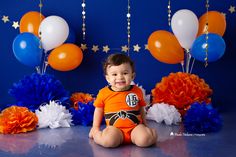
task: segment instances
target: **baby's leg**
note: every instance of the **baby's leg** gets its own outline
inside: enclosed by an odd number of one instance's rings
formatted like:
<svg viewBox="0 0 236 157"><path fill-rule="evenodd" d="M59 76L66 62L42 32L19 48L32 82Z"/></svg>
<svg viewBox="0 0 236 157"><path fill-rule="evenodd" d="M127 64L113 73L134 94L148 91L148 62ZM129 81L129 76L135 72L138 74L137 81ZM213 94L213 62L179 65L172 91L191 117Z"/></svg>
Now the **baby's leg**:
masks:
<svg viewBox="0 0 236 157"><path fill-rule="evenodd" d="M142 147L146 147L150 146L155 143L156 143L157 139L157 135L155 129L153 129L149 128L142 124L140 124L134 128L131 133L131 141L138 146Z"/></svg>
<svg viewBox="0 0 236 157"><path fill-rule="evenodd" d="M123 135L121 131L115 127L111 126L106 127L103 131L99 131L95 133L93 137L95 142L96 143L104 147L116 147L120 145L123 141Z"/></svg>

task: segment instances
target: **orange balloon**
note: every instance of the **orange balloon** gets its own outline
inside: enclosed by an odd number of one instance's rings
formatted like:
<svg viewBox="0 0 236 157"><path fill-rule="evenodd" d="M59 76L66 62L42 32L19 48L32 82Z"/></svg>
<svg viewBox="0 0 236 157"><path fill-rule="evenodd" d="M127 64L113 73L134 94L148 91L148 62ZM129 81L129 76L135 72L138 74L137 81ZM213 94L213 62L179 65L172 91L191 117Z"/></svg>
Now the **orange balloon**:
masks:
<svg viewBox="0 0 236 157"><path fill-rule="evenodd" d="M20 21L20 33L27 32L33 33L34 35L39 36L38 33L39 26L41 22L45 17L40 13L35 11L30 11L23 15Z"/></svg>
<svg viewBox="0 0 236 157"><path fill-rule="evenodd" d="M69 71L74 69L78 67L81 63L83 58L83 54L81 49L77 46L74 44L64 44L56 48L49 54L48 58L48 62L51 67L56 70L61 71Z"/></svg>
<svg viewBox="0 0 236 157"><path fill-rule="evenodd" d="M203 14L199 19L199 28L197 37L198 36L199 36L206 33L206 32L207 20L208 22L208 31L209 33L213 33L217 34L221 36L223 36L226 29L226 20L224 15L219 12L215 11L209 11L207 16L207 13Z"/></svg>
<svg viewBox="0 0 236 157"><path fill-rule="evenodd" d="M184 59L184 51L177 39L173 34L167 31L161 30L157 31L156 31L151 34L148 39L148 48L153 57L160 61L161 62L171 64L176 64L182 62Z"/></svg>

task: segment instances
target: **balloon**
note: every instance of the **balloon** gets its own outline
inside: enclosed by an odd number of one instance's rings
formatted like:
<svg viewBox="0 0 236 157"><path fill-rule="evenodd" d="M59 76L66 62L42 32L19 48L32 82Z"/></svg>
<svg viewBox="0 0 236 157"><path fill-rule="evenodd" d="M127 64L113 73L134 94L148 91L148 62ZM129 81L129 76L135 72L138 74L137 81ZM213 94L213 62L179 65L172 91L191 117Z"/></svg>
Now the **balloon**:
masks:
<svg viewBox="0 0 236 157"><path fill-rule="evenodd" d="M208 20L208 31L209 33L213 33L217 34L221 36L223 36L224 33L226 29L226 20L224 15L219 12L215 11L209 11L208 14L206 13L202 15L199 19L199 24L198 37L206 32L206 26Z"/></svg>
<svg viewBox="0 0 236 157"><path fill-rule="evenodd" d="M40 65L42 57L43 51L44 50L40 48L40 40L34 34L26 32L25 32L16 36L16 37L13 42L13 46L12 46L15 57L22 63L28 66L34 67Z"/></svg>
<svg viewBox="0 0 236 157"><path fill-rule="evenodd" d="M59 46L64 43L64 42L67 38L69 33L69 27L66 21L62 18L58 16L49 16L42 21L39 28L39 32L41 39L43 48L47 51Z"/></svg>
<svg viewBox="0 0 236 157"><path fill-rule="evenodd" d="M67 44L69 43L65 44L64 44L56 48L49 54L48 58L48 62L51 67L56 70L61 71L69 71L74 69L78 67L81 63L83 58L83 54L81 49L77 46L73 44Z"/></svg>
<svg viewBox="0 0 236 157"><path fill-rule="evenodd" d="M148 48L153 57L160 61L161 62L170 64L174 64L182 62L184 59L184 52L179 43L176 37L171 33L163 30L158 30L160 31L156 31L151 34L148 39Z"/></svg>
<svg viewBox="0 0 236 157"><path fill-rule="evenodd" d="M20 31L21 33L25 32L29 32L34 34L34 35L38 36L38 32L39 26L41 22L45 17L40 13L35 11L30 11L23 15L20 21Z"/></svg>
<svg viewBox="0 0 236 157"><path fill-rule="evenodd" d="M186 49L190 49L196 37L198 30L198 19L196 15L191 11L186 9L184 9L177 11L173 16L171 22L171 27L175 36L176 36L181 46Z"/></svg>
<svg viewBox="0 0 236 157"><path fill-rule="evenodd" d="M208 56L208 62L212 62L217 60L221 58L223 56L226 47L225 42L222 37L217 34L208 33L208 40L206 44L206 34L204 34L198 37L194 42L192 48L190 52L193 57L197 60L202 61L204 62L206 57L206 45L208 42L208 48L207 52Z"/></svg>
<svg viewBox="0 0 236 157"><path fill-rule="evenodd" d="M69 34L65 42L66 43L75 43L76 41L76 35L74 30L70 27L69 28Z"/></svg>

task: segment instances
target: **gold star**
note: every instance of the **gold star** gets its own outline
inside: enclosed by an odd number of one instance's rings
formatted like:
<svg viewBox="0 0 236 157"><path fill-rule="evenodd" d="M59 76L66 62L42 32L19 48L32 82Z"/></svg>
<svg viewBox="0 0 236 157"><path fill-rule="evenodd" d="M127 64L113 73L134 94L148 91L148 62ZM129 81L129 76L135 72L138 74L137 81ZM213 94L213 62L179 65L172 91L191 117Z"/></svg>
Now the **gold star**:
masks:
<svg viewBox="0 0 236 157"><path fill-rule="evenodd" d="M87 49L87 44L81 44L81 47L80 47L83 51Z"/></svg>
<svg viewBox="0 0 236 157"><path fill-rule="evenodd" d="M106 53L111 49L108 47L108 45L104 46L103 47L103 52L107 52Z"/></svg>
<svg viewBox="0 0 236 157"><path fill-rule="evenodd" d="M9 17L4 15L3 14L2 20L4 23L9 22Z"/></svg>
<svg viewBox="0 0 236 157"><path fill-rule="evenodd" d="M142 48L137 44L133 46L134 50L134 51L139 52L139 50Z"/></svg>
<svg viewBox="0 0 236 157"><path fill-rule="evenodd" d="M226 19L226 13L222 12L221 13Z"/></svg>
<svg viewBox="0 0 236 157"><path fill-rule="evenodd" d="M231 4L229 9L227 9L231 12L229 13L234 13L235 11L235 6L231 6Z"/></svg>
<svg viewBox="0 0 236 157"><path fill-rule="evenodd" d="M43 4L41 2L39 5L39 8L42 8L43 6Z"/></svg>
<svg viewBox="0 0 236 157"><path fill-rule="evenodd" d="M203 32L206 34L208 33L208 25L206 23L204 26Z"/></svg>
<svg viewBox="0 0 236 157"><path fill-rule="evenodd" d="M145 50L150 50L148 48L148 44L145 44Z"/></svg>
<svg viewBox="0 0 236 157"><path fill-rule="evenodd" d="M96 52L99 50L98 45L93 45L92 49L95 53Z"/></svg>
<svg viewBox="0 0 236 157"><path fill-rule="evenodd" d="M14 20L13 23L12 28L13 26L16 30L19 26L19 25L18 21L15 22Z"/></svg>
<svg viewBox="0 0 236 157"><path fill-rule="evenodd" d="M128 45L125 45L121 47L123 49L120 51L125 52L126 52L130 49L126 46Z"/></svg>

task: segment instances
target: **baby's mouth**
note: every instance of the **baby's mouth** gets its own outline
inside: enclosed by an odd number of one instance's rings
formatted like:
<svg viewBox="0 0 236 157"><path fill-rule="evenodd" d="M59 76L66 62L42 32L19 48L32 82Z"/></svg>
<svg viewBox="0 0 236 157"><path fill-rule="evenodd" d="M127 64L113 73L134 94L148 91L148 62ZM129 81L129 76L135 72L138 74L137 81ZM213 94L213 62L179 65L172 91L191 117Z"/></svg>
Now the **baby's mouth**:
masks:
<svg viewBox="0 0 236 157"><path fill-rule="evenodd" d="M119 81L121 82L116 82L117 85L125 85L125 81Z"/></svg>

